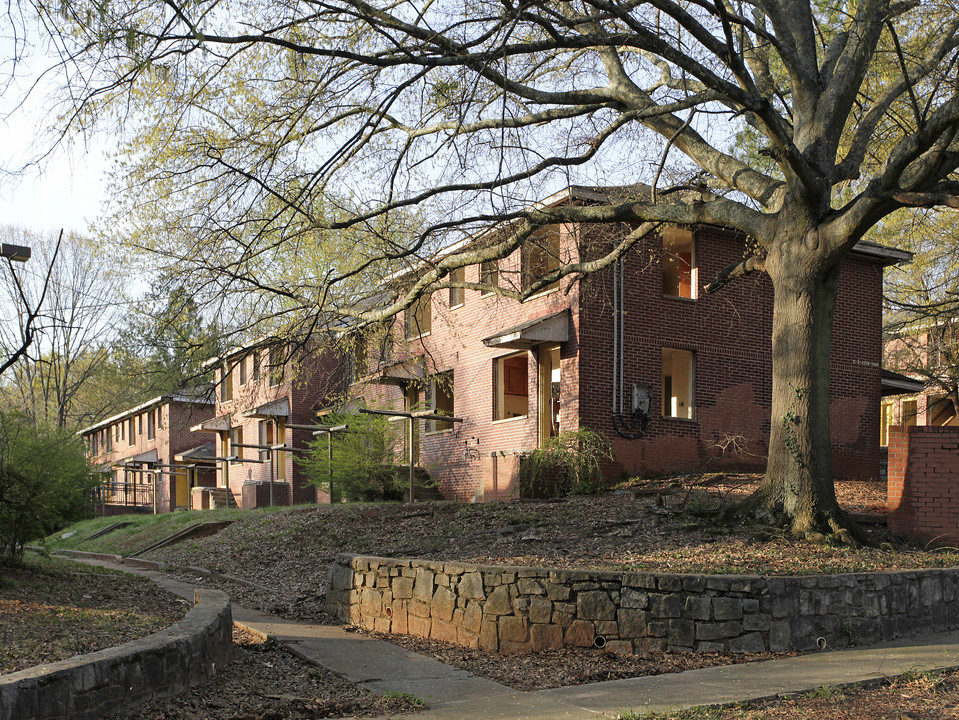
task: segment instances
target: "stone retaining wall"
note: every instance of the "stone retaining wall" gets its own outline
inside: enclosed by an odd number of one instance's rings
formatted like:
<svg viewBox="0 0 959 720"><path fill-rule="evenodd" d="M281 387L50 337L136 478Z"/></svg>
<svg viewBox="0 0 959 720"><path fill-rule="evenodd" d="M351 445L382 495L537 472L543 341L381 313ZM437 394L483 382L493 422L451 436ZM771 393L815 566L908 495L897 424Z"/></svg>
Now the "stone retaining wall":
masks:
<svg viewBox="0 0 959 720"><path fill-rule="evenodd" d="M0 677L0 720L84 720L102 717L133 706L156 695L171 695L206 681L232 660L232 618L229 598L225 593L205 589L195 591L195 606L183 620L153 635L115 647L6 675Z"/></svg>
<svg viewBox="0 0 959 720"><path fill-rule="evenodd" d="M504 653L521 653L573 646L602 646L613 652L631 653L655 649L738 652L800 650L871 643L959 628L959 569L937 569L890 573L869 573L797 577L733 576L574 571L541 568L472 565L463 563L368 557L342 553L328 571L328 605L331 612L343 620L376 631L416 635Z"/></svg>

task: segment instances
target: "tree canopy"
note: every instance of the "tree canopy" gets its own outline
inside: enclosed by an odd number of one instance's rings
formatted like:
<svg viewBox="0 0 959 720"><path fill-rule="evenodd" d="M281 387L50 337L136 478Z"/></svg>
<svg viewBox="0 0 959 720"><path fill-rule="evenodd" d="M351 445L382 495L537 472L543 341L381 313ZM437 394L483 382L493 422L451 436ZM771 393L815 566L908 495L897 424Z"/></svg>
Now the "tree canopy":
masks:
<svg viewBox="0 0 959 720"><path fill-rule="evenodd" d="M597 271L660 223L713 224L737 229L752 238L758 251L713 287L747 272L766 271L774 284L772 432L766 480L748 509L786 520L797 535L844 534L845 520L834 498L829 444L829 342L839 265L852 248L877 222L904 206L957 206L959 13L953 0L718 0L432 1L371 4L357 0L285 2L84 0L36 9L63 47L72 124L120 123L131 137L118 183L123 205L113 225L139 244L188 267L220 291L237 288L270 317L295 317L308 324L326 312L373 322L410 305L421 292L446 285L449 269L507 255L547 223L628 223L632 229L602 256L566 263L524 290L530 295L563 275ZM507 231L427 265L415 282L386 304L356 301L399 264L423 261L437 247L503 220ZM536 206L530 202L565 184L610 184L645 182L651 189L601 205ZM278 260L292 250L315 258L293 279ZM752 141L754 153L735 151L730 142L736 136Z"/></svg>

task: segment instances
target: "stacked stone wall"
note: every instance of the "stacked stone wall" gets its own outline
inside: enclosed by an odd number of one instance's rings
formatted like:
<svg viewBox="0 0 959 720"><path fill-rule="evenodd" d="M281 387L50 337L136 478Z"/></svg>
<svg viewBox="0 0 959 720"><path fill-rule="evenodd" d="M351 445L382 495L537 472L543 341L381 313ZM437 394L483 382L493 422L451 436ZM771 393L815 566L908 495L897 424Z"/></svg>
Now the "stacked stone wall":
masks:
<svg viewBox="0 0 959 720"><path fill-rule="evenodd" d="M84 720L104 717L134 706L156 695L171 695L208 680L232 659L232 616L229 598L225 593L206 589L196 591L196 605L181 622L150 636L115 647L6 675L0 676L0 720Z"/></svg>
<svg viewBox="0 0 959 720"><path fill-rule="evenodd" d="M734 576L575 571L370 557L342 554L328 572L328 609L343 620L374 631L415 635L501 653L524 653L594 645L619 653L665 650L746 652L800 650L871 643L959 628L959 569L796 577Z"/></svg>

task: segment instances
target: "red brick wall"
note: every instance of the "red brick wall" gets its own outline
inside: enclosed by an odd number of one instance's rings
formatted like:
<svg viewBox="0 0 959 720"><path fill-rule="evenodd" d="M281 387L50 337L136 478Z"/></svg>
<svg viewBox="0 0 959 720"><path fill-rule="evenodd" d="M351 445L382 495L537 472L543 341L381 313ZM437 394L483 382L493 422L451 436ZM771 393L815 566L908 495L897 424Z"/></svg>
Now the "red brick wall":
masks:
<svg viewBox="0 0 959 720"><path fill-rule="evenodd" d="M514 349L485 347L482 340L523 322L577 306L579 285L566 280L561 287L539 295L522 304L498 295L482 295L479 291L466 290L464 304L450 309L448 290L437 291L433 296L430 335L407 342L403 337L404 319L401 314L394 323L395 359L422 356L428 375L453 370L454 415L465 419L447 431L420 435L420 463L439 484L444 497L463 501L501 499L515 495L518 454L527 452L538 444L538 364L535 351L527 354L529 404L527 416L494 421L494 359L517 353ZM572 313L570 340L561 347L562 394L561 399L561 429L577 428L578 385L577 378L578 349L576 313ZM374 385L361 391L370 406L403 410L403 391L396 386ZM519 251L500 262L500 286L519 287L521 260ZM564 260L576 258L577 249L572 237L563 233L561 254ZM479 265L465 268L465 281L479 282Z"/></svg>
<svg viewBox="0 0 959 720"><path fill-rule="evenodd" d="M267 363L268 353L262 353L260 377L256 382L253 378L252 353L230 359L234 384L232 400L221 400L222 367L216 370L215 379L217 386L215 416L230 414L232 427L243 427L243 444L259 444L259 418L244 417L244 413L268 402L287 399L291 414L285 421L286 425L315 425L315 411L343 391L344 377L340 360L333 351L314 348L298 353L286 364L283 381L275 386L270 385L270 373ZM329 502L329 497L312 486L298 464L294 460L295 452L277 453L274 463L284 463L283 480L279 480L281 473L269 461L261 462L232 463L227 471L232 501L241 500L245 482L269 482L272 471L275 484L286 484L283 504L315 502ZM274 442L283 442L295 448L302 448L313 439L311 432L286 428L284 437L275 437ZM259 450L245 447L242 451L244 459L259 460ZM247 364L247 384L240 385L239 363ZM218 485L223 486L223 462L218 464ZM219 455L219 435L211 433L203 433L205 439L216 438Z"/></svg>
<svg viewBox="0 0 959 720"><path fill-rule="evenodd" d="M611 274L609 270L584 281L582 292L580 395L582 424L607 433L613 441L617 461L626 473L645 475L703 468L764 468L770 424L772 287L769 277L761 273L735 281L711 296L701 292L720 270L743 257L743 240L735 235L707 228L696 232L696 258L699 292L696 300L667 297L662 294L661 245L655 237L633 249L626 260L625 375L626 403L632 382L648 385L653 391L650 422L645 436L635 440L622 439L613 429L611 418L612 343ZM834 469L838 478L876 478L879 474L879 418L881 333L881 266L853 255L843 267L837 300L831 369L831 397ZM691 350L695 357L695 420L662 417L662 348ZM735 436L746 452L725 454L719 447Z"/></svg>
<svg viewBox="0 0 959 720"><path fill-rule="evenodd" d="M612 342L612 270L601 272L582 281L564 280L560 289L521 303L468 290L464 305L450 309L447 290L434 293L430 335L407 343L397 339L398 357L423 356L429 374L453 370L456 415L466 420L448 432L421 436L420 459L447 497L463 500L501 498L516 492L516 463L505 459L535 448L538 442L538 365L535 351L528 353L529 411L527 417L493 422L493 360L515 351L484 347L482 339L520 323L570 308L570 340L561 346L561 430L576 430L581 424L604 433L613 441L617 462L609 474L647 475L706 468L764 468L770 423L772 287L767 275L759 274L736 281L712 296L701 291L722 269L744 257L743 237L712 228L696 232L697 299L691 300L663 296L660 238L650 237L632 249L625 260L625 385L627 406L632 382L652 388L651 419L645 436L628 440L616 434L611 420ZM850 256L841 272L833 337L831 408L835 472L838 478L878 478L882 267L860 256ZM662 348L689 350L695 354L695 419L662 417ZM608 229L563 233L563 259L596 254L609 246ZM364 391L373 406L403 409L402 391L396 386L375 386ZM519 252L502 262L506 279L517 278ZM744 452L724 454L718 447L734 436ZM479 281L479 267L466 267L466 281ZM393 326L400 337L404 325L402 315Z"/></svg>
<svg viewBox="0 0 959 720"><path fill-rule="evenodd" d="M955 482L959 474L959 428L930 426L890 426L889 431L889 452L887 489L888 527L893 532L913 539L938 545L959 543L959 483Z"/></svg>

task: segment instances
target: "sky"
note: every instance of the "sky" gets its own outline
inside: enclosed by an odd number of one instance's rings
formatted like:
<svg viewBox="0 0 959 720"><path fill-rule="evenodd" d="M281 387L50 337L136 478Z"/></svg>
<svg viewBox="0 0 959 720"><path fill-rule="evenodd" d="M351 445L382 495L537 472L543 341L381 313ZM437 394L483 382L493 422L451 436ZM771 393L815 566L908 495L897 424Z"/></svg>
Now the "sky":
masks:
<svg viewBox="0 0 959 720"><path fill-rule="evenodd" d="M61 147L37 166L30 166L20 174L12 176L10 172L20 170L50 145L40 132L51 124L48 110L49 99L42 88L32 93L24 105L17 107L24 93L35 79L34 69L50 66L52 60L33 47L34 56L21 57L14 82L0 85L0 225L19 225L36 231L57 231L61 229L84 232L100 211L106 188L105 173L110 163L101 143L86 147L80 142L74 142L73 147ZM4 81L8 81L11 67L10 59L17 51L7 32L0 32L0 69Z"/></svg>

